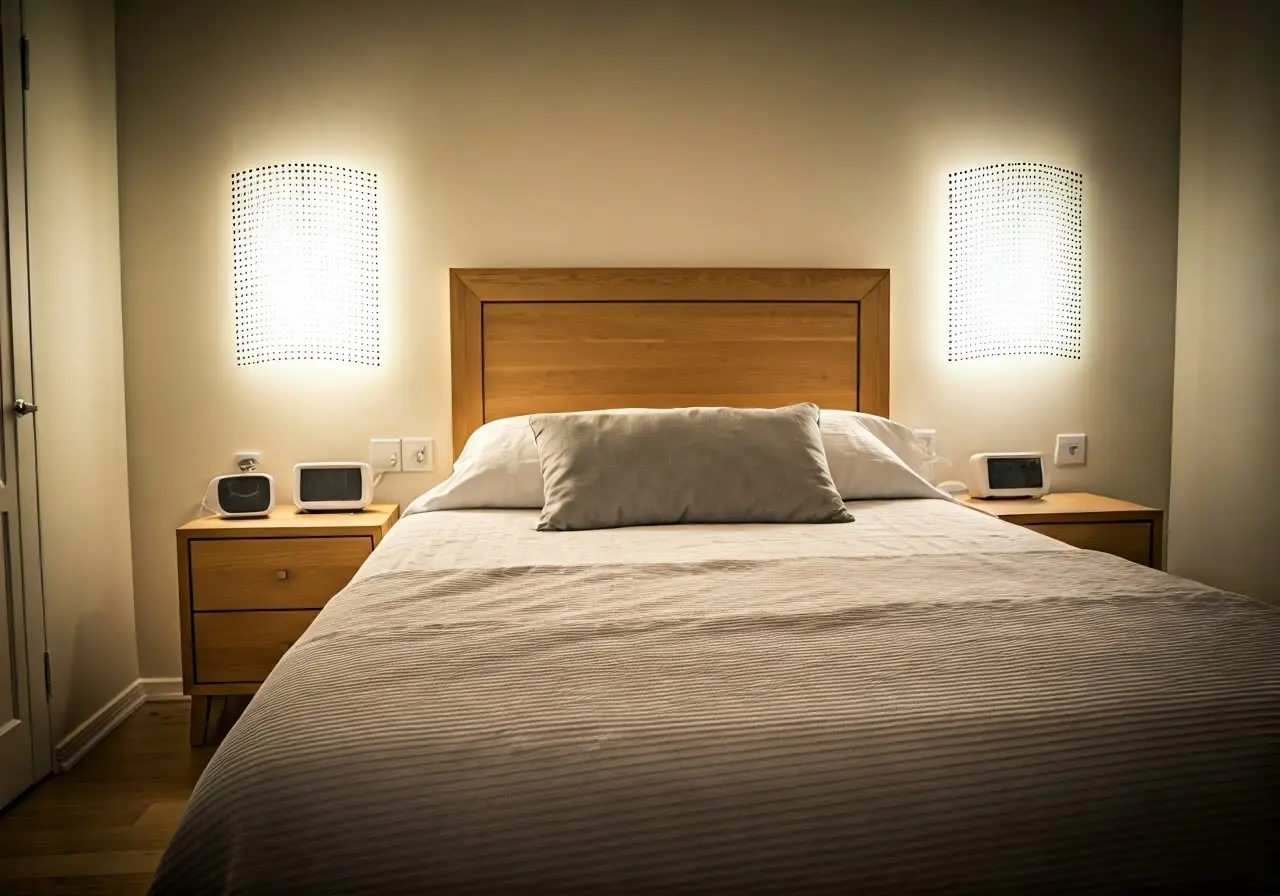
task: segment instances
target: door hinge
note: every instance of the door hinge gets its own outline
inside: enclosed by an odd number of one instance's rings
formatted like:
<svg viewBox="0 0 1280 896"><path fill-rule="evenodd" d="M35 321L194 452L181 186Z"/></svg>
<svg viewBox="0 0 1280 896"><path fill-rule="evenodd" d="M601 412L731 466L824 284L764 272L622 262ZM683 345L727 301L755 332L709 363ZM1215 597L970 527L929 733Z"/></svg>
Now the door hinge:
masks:
<svg viewBox="0 0 1280 896"><path fill-rule="evenodd" d="M30 43L24 35L20 40L21 83L24 90L30 90Z"/></svg>
<svg viewBox="0 0 1280 896"><path fill-rule="evenodd" d="M44 670L46 697L51 699L52 693L51 668L49 651L44 652Z"/></svg>

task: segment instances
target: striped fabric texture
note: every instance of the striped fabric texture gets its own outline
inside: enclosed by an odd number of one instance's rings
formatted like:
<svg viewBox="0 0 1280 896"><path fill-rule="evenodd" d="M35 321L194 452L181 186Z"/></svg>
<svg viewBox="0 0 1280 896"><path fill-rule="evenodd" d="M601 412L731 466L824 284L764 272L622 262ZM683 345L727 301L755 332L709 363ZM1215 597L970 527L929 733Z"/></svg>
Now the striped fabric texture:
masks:
<svg viewBox="0 0 1280 896"><path fill-rule="evenodd" d="M1093 552L1053 550L1010 554L410 570L363 576L336 597L272 673L202 776L152 885L153 894L504 892L851 892L1280 891L1280 609Z"/></svg>

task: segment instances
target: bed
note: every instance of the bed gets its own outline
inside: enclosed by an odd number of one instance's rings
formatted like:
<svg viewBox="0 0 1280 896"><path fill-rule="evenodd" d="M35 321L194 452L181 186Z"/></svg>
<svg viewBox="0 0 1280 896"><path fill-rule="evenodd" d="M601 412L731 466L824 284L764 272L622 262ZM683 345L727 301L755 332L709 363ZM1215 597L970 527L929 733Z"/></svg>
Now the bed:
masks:
<svg viewBox="0 0 1280 896"><path fill-rule="evenodd" d="M467 509L407 515L277 666L207 767L153 881L153 893L616 891L928 891L1280 889L1280 614L1276 608L1102 554L1079 550L940 498L857 502L854 525L659 526L563 533L535 532L536 509ZM773 405L816 396L824 405L888 413L888 277L885 271L456 271L452 273L455 445L486 421L533 411L694 404Z"/></svg>

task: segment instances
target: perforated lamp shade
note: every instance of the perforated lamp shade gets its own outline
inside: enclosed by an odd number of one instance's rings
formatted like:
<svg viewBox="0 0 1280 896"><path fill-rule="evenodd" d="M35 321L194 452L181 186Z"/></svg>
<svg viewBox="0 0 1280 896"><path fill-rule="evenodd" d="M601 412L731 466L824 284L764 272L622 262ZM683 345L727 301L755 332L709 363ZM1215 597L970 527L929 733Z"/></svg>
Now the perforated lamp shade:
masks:
<svg viewBox="0 0 1280 896"><path fill-rule="evenodd" d="M1013 162L972 168L949 175L948 359L963 360L1003 355L1048 355L1076 359L1081 358L1083 177L1056 166L1027 162Z"/></svg>
<svg viewBox="0 0 1280 896"><path fill-rule="evenodd" d="M240 366L290 360L326 360L377 366L380 362L379 306L378 175L349 168L311 163L281 163L249 169L232 175L233 274L236 354Z"/></svg>

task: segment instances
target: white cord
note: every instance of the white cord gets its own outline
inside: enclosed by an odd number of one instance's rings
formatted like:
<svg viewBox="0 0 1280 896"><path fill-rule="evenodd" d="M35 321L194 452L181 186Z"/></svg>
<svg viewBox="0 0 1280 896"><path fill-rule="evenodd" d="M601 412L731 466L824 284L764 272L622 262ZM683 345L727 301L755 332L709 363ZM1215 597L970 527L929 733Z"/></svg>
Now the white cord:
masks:
<svg viewBox="0 0 1280 896"><path fill-rule="evenodd" d="M372 489L375 490L384 476L384 472L378 472L374 477L372 483Z"/></svg>

